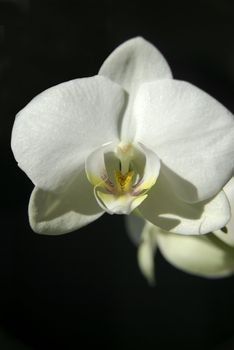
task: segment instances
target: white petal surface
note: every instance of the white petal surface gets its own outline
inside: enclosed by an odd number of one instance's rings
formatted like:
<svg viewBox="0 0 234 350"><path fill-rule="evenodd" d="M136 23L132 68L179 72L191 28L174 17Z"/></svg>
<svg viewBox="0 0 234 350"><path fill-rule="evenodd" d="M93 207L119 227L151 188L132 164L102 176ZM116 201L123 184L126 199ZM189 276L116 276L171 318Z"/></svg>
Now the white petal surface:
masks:
<svg viewBox="0 0 234 350"><path fill-rule="evenodd" d="M164 175L162 170L156 183L148 193L148 197L146 199L138 208L138 210L145 219L167 231L188 235L204 234L218 229L226 225L226 224L230 218L230 208L229 203L225 194L221 192L215 197L212 200L198 203L189 203L185 202L176 196L171 185Z"/></svg>
<svg viewBox="0 0 234 350"><path fill-rule="evenodd" d="M198 88L186 82L169 79L144 84L140 88L133 109L132 122L137 128L135 136L135 141L143 143L157 153L161 160L167 167L165 174L173 185L176 192L181 198L189 202L194 202L207 199L218 193L233 174L234 160L234 121L233 116L229 111L213 98Z"/></svg>
<svg viewBox="0 0 234 350"><path fill-rule="evenodd" d="M112 194L104 188L102 187L98 187L98 185L95 189L95 194L97 201L102 208L107 212L110 214L124 214L128 215L129 214L137 207L147 198L147 194L137 195L139 196L134 196L130 194L126 194L118 196Z"/></svg>
<svg viewBox="0 0 234 350"><path fill-rule="evenodd" d="M65 187L62 193L48 192L39 188L35 187L32 193L29 204L29 219L32 229L36 232L41 234L58 235L73 231L92 222L98 218L103 214L103 210L98 205L93 193L93 187L88 181L84 172L84 170L80 175L75 178L70 184Z"/></svg>
<svg viewBox="0 0 234 350"><path fill-rule="evenodd" d="M138 87L143 83L153 81L160 79L165 79L172 78L172 74L167 62L160 52L151 44L140 36L127 41L115 49L102 65L99 72L100 75L105 76L121 85L129 94L128 106L124 116L122 125L121 136L122 141L131 142L135 134L135 128L136 126L134 122L131 118L132 114L132 107Z"/></svg>
<svg viewBox="0 0 234 350"><path fill-rule="evenodd" d="M87 155L96 148L107 142L118 140L119 134L119 123L124 111L126 100L126 94L118 85L101 76L79 79L60 84L45 91L36 97L17 115L12 134L12 147L15 157L18 162L20 167L26 172L35 185L46 190L52 190L65 184L68 178L75 173L79 173L80 168L83 167L84 161Z"/></svg>
<svg viewBox="0 0 234 350"><path fill-rule="evenodd" d="M113 151L114 147L112 143L108 143L107 145L104 145L100 147L95 150L86 158L85 165L86 173L89 180L93 185L97 185L101 182L108 178L108 175L105 162L105 153L113 153Z"/></svg>
<svg viewBox="0 0 234 350"><path fill-rule="evenodd" d="M234 178L232 178L227 184L224 188L224 192L225 192L229 201L231 208L231 217L229 221L226 226L222 229L214 232L214 233L216 236L227 244L234 247Z"/></svg>
<svg viewBox="0 0 234 350"><path fill-rule="evenodd" d="M203 277L215 278L228 276L234 273L234 248L230 247L221 241L212 234L209 234L201 236L185 236L164 232L156 228L154 230L157 235L158 246L166 260L176 267L186 272L194 274Z"/></svg>
<svg viewBox="0 0 234 350"><path fill-rule="evenodd" d="M165 78L171 78L172 76L170 69L165 59L162 55L152 44L140 37L136 37L127 41L115 49L102 65L98 74L105 76L119 84L132 94L137 90L140 84L147 82Z"/></svg>
<svg viewBox="0 0 234 350"><path fill-rule="evenodd" d="M160 165L160 160L156 154L142 144L138 144L139 149L140 148L142 152L145 156L145 161L144 172L141 180L139 185L136 186L136 190L139 191L147 190L151 188L155 183L156 182L159 175L161 164Z"/></svg>

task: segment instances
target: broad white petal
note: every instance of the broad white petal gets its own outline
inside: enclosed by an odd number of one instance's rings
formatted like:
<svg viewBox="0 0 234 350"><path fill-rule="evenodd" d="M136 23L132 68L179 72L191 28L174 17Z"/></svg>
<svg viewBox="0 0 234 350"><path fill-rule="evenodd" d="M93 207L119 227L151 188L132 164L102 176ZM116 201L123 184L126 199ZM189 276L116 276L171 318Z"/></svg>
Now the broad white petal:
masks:
<svg viewBox="0 0 234 350"><path fill-rule="evenodd" d="M217 194L233 174L234 162L234 122L233 115L223 106L213 98L198 88L188 83L169 79L143 84L140 88L133 107L132 122L136 127L135 141L143 143L158 154L161 160L166 166L165 174L173 185L175 192L183 199L189 202L194 202L207 199Z"/></svg>
<svg viewBox="0 0 234 350"><path fill-rule="evenodd" d="M36 97L17 115L12 134L12 147L15 157L18 162L20 167L24 170L36 186L50 191L64 185L69 177L80 171L88 154L101 145L110 141L117 141L119 137L119 124L125 108L126 98L126 94L121 87L105 78L100 76L95 77L79 79L60 84L49 89L40 94Z"/></svg>
<svg viewBox="0 0 234 350"><path fill-rule="evenodd" d="M157 235L158 246L166 260L176 267L186 272L194 274L203 277L215 278L228 276L234 273L234 248L230 247L221 241L211 233L203 236L184 236L170 233L154 228L154 230Z"/></svg>
<svg viewBox="0 0 234 350"><path fill-rule="evenodd" d="M227 184L224 188L224 192L225 192L229 201L231 208L231 217L229 221L226 226L221 229L214 232L214 233L216 236L227 244L234 247L234 176Z"/></svg>
<svg viewBox="0 0 234 350"><path fill-rule="evenodd" d="M149 285L154 285L155 283L155 278L154 257L156 252L157 246L157 236L152 228L152 224L146 223L142 232L140 246L139 244L138 253L138 261L139 267L142 273L148 281Z"/></svg>
<svg viewBox="0 0 234 350"><path fill-rule="evenodd" d="M108 58L104 62L100 69L99 74L105 76L119 84L127 90L130 94L134 94L140 84L147 82L165 78L171 78L172 74L167 62L160 52L151 43L140 37L136 37L125 42L114 50Z"/></svg>
<svg viewBox="0 0 234 350"><path fill-rule="evenodd" d="M175 195L172 187L167 179L161 171L159 177L156 183L148 193L148 196L144 202L138 207L138 210L145 219L165 230L182 234L189 235L204 234L218 229L226 225L226 224L230 218L230 207L226 195L222 191L216 196L210 200L197 203L189 203L185 202Z"/></svg>
<svg viewBox="0 0 234 350"><path fill-rule="evenodd" d="M93 188L87 179L84 170L81 174L71 181L60 193L50 192L35 187L31 195L29 206L29 219L32 229L36 232L41 234L58 235L70 232L82 227L90 223L98 218L103 214L103 210L98 205L93 193Z"/></svg>

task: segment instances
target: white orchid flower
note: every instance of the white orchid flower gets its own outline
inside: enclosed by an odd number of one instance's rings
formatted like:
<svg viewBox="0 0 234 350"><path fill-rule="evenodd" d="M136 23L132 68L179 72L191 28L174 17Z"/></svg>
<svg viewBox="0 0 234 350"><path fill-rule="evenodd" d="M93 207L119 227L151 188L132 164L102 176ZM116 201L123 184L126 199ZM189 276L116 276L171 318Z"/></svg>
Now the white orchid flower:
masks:
<svg viewBox="0 0 234 350"><path fill-rule="evenodd" d="M69 81L48 89L37 96L17 115L12 132L12 149L20 168L24 170L35 185L29 204L29 220L34 231L47 234L61 234L75 230L97 219L105 212L112 214L130 214L135 208L147 220L166 230L186 234L204 234L224 226L230 218L230 208L226 197L222 189L233 173L234 145L234 120L230 112L212 97L198 88L184 81L173 80L169 66L159 51L153 46L142 38L134 38L121 45L106 59L97 76Z"/></svg>
<svg viewBox="0 0 234 350"><path fill-rule="evenodd" d="M131 238L138 246L138 262L140 269L151 285L155 284L155 279L154 256L158 248L166 260L177 268L189 273L202 277L211 278L216 278L225 277L234 274L234 178L232 178L224 188L224 190L229 200L232 213L232 217L225 227L216 231L203 235L197 236L180 235L168 232L161 229L150 223L145 221L141 218L130 215L127 221L128 232Z"/></svg>

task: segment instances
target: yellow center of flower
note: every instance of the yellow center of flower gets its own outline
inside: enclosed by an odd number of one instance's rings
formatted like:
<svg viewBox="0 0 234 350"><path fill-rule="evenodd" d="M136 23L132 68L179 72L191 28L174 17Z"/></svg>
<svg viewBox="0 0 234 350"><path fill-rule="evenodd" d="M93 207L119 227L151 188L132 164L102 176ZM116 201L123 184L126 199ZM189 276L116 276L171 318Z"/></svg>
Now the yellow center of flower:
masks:
<svg viewBox="0 0 234 350"><path fill-rule="evenodd" d="M132 184L133 176L134 176L134 172L133 171L129 171L125 174L121 174L123 173L120 171L115 171L115 180L116 188L119 194L120 193L124 193L128 192Z"/></svg>
<svg viewBox="0 0 234 350"><path fill-rule="evenodd" d="M143 202L148 197L147 193L156 182L160 167L160 161L157 155L140 143L135 145L122 142L117 145L111 144L107 144L102 146L89 155L86 161L86 174L89 181L94 187L94 194L98 203L103 210L111 214L129 214Z"/></svg>

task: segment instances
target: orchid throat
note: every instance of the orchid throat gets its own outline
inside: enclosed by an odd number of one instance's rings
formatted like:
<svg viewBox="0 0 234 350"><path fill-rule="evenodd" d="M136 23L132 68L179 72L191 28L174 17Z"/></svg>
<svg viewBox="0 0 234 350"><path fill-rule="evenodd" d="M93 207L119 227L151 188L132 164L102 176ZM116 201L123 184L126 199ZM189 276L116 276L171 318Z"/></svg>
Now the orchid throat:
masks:
<svg viewBox="0 0 234 350"><path fill-rule="evenodd" d="M107 212L111 214L129 214L147 198L147 193L156 182L160 166L160 162L156 154L149 150L142 144L135 145L131 144L120 143L119 145L115 146L108 144L100 147L89 156L86 162L86 171L89 182L94 186L94 193L97 201L102 208Z"/></svg>

